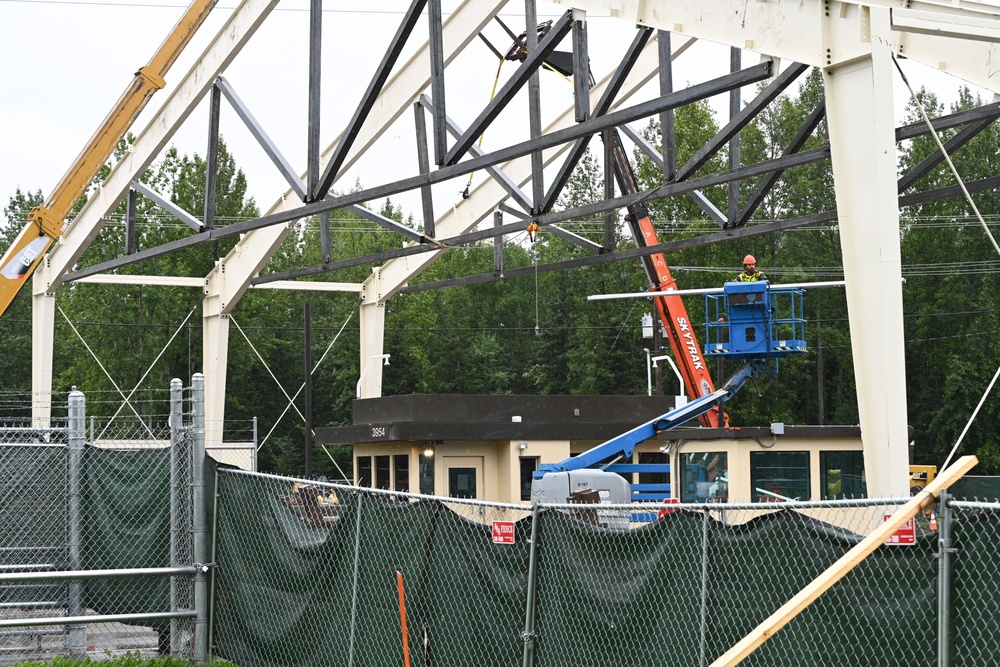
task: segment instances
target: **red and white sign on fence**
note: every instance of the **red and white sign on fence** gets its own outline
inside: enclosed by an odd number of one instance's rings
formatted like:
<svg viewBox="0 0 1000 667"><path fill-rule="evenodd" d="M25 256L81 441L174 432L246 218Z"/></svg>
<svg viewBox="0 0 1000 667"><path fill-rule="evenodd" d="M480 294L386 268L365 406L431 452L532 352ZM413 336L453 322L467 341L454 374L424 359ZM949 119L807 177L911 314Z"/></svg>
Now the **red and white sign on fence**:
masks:
<svg viewBox="0 0 1000 667"><path fill-rule="evenodd" d="M911 517L908 521L901 526L885 543L887 545L914 545L916 541L915 520ZM893 515L884 513L883 518L884 522Z"/></svg>
<svg viewBox="0 0 1000 667"><path fill-rule="evenodd" d="M515 544L515 529L513 521L493 521L492 526L492 542L498 544Z"/></svg>

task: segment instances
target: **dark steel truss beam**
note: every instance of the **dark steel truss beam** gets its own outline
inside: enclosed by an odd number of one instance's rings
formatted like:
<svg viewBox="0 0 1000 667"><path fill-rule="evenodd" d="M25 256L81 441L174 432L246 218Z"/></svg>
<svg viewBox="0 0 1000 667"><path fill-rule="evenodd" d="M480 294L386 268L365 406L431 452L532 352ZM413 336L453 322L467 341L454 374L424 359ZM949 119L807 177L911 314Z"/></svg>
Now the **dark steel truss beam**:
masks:
<svg viewBox="0 0 1000 667"><path fill-rule="evenodd" d="M735 219L726 227L742 227L758 208L780 177L784 170L776 170L765 176L751 195L743 209ZM825 103L820 102L813 110L785 148L782 155L786 156L800 151L804 146L806 142L825 115Z"/></svg>
<svg viewBox="0 0 1000 667"><path fill-rule="evenodd" d="M528 114L529 136L533 141L542 134L541 115L541 102L540 73L539 68L535 68L527 80L528 96ZM530 153L532 193L532 199L536 206L544 200L543 159L542 152L538 150ZM526 37L525 43L529 61L530 57L538 48L537 16L535 0L525 0ZM568 25L563 33L571 31L574 22L570 20ZM532 212L536 214L542 212L533 208ZM558 39L552 42L553 48L558 43Z"/></svg>
<svg viewBox="0 0 1000 667"><path fill-rule="evenodd" d="M360 103L325 168L316 189L309 192L309 201L318 201L326 197L358 134L390 74L392 68L398 59L408 38L420 17L423 8L427 0L413 0L362 98Z"/></svg>
<svg viewBox="0 0 1000 667"><path fill-rule="evenodd" d="M433 113L433 130L435 163L440 166L443 162L447 149L446 120L445 73L441 0L428 0L429 52L431 71L431 95L434 102ZM430 225L433 231L433 218Z"/></svg>
<svg viewBox="0 0 1000 667"><path fill-rule="evenodd" d="M672 110L667 110L660 115L662 143L662 161L661 168L666 181L674 180L676 172L675 118ZM671 33L667 31L659 31L657 40L659 65L659 91L662 96L673 92Z"/></svg>
<svg viewBox="0 0 1000 667"><path fill-rule="evenodd" d="M615 188L615 176L614 169L615 157L613 151L613 129L609 129L602 132L603 146L603 172L604 200L614 200ZM604 233L603 248L604 252L611 252L615 248L616 218L616 211L610 209L603 212Z"/></svg>
<svg viewBox="0 0 1000 667"><path fill-rule="evenodd" d="M837 220L837 211L825 211L795 218L747 227L741 227L673 242L662 243L657 245L533 266L506 270L502 278L508 279L601 264L605 262L629 260L658 253L674 252L724 242L732 241L824 223L831 223ZM401 293L413 293L449 287L489 282L498 279L489 273L407 286L401 289ZM897 199L901 208L950 197L962 197L963 193L960 186L955 185L930 191L901 196ZM966 186L970 193L996 189L1000 186L1000 176L968 182Z"/></svg>
<svg viewBox="0 0 1000 667"><path fill-rule="evenodd" d="M643 28L638 31L593 110L592 117L605 116L620 91L652 33L652 28ZM592 135L587 135L576 141L563 161L539 210L544 213L551 210L588 146Z"/></svg>
<svg viewBox="0 0 1000 667"><path fill-rule="evenodd" d="M587 26L585 20L574 20L572 27L573 51L573 75L575 118L576 122L584 122L590 117L590 99L589 95L590 81L590 68L587 33Z"/></svg>
<svg viewBox="0 0 1000 667"><path fill-rule="evenodd" d="M993 123L993 119L986 119L977 122L971 123L944 143L945 153L937 149L900 178L897 184L898 192L902 192L911 186L943 162L946 154L950 155L956 150L963 146Z"/></svg>
<svg viewBox="0 0 1000 667"><path fill-rule="evenodd" d="M676 180L680 181L688 178L702 166L744 127L748 124L771 102L777 97L796 79L809 67L805 64L793 63L782 72L775 77L773 81L733 118L708 142L677 171Z"/></svg>
<svg viewBox="0 0 1000 667"><path fill-rule="evenodd" d="M128 255L134 254L137 250L138 242L136 209L137 209L137 193L130 188L127 195L126 214L126 225L125 254Z"/></svg>
<svg viewBox="0 0 1000 667"><path fill-rule="evenodd" d="M769 77L772 63L766 62L734 74L729 74L688 88L684 90L605 115L580 124L544 135L537 140L516 144L450 167L444 167L424 176L417 176L324 200L303 205L297 209L277 213L215 229L208 233L175 241L139 252L132 256L98 264L67 275L66 280L75 280L172 252L176 250L282 223L368 201L375 200L416 189L426 184L438 183L523 156L538 148L551 148L585 135L607 129L717 94L726 92L733 87L750 84ZM625 204L620 201L606 208L622 208ZM552 214L539 217L540 224ZM547 222L557 222L570 217Z"/></svg>
<svg viewBox="0 0 1000 667"><path fill-rule="evenodd" d="M994 102L977 108L931 119L931 124L936 132L988 118L995 119L1000 116L1000 102ZM895 135L896 142L914 138L928 133L925 122L919 122L897 128Z"/></svg>
<svg viewBox="0 0 1000 667"><path fill-rule="evenodd" d="M512 77L495 96L446 155L444 161L445 166L455 165L468 151L485 129L507 105L515 95L529 80L572 27L572 11L567 11L551 29L535 50L530 53ZM533 29L529 29L527 33L532 34Z"/></svg>
<svg viewBox="0 0 1000 667"><path fill-rule="evenodd" d="M836 221L836 211L827 211L797 218L732 230L724 230L714 233L677 241L561 261L535 266L504 270L503 279L532 276L536 272L543 273L599 265L604 263L637 259L660 253L673 252L724 242L733 241L806 226ZM477 275L405 286L399 292L412 293L450 287L489 282L498 279L491 274L477 274Z"/></svg>
<svg viewBox="0 0 1000 667"><path fill-rule="evenodd" d="M210 93L208 135L208 143L206 155L206 180L203 213L204 227L209 230L214 227L216 208L216 185L218 165L219 132L221 95L217 86L213 86Z"/></svg>
<svg viewBox="0 0 1000 667"><path fill-rule="evenodd" d="M494 255L494 266L493 275L499 277L503 277L503 237L498 235L494 239L493 247ZM493 217L494 227L500 227L503 223L503 215L501 211L495 211Z"/></svg>
<svg viewBox="0 0 1000 667"><path fill-rule="evenodd" d="M739 211L739 181L732 181L728 184L727 201L727 212L726 217L727 221L735 219ZM729 148L728 161L729 169L736 169L740 163L740 152L741 146L740 135L738 131L729 139ZM741 102L739 90L730 91L730 100L729 117L731 121L739 115ZM740 71L742 64L742 50L737 47L730 47L730 71ZM722 226L726 226L725 221Z"/></svg>
<svg viewBox="0 0 1000 667"><path fill-rule="evenodd" d="M427 142L427 134L424 107L419 102L415 102L413 106L414 112L416 143L419 175L427 175L430 171L429 152ZM428 184L420 188L424 234L434 237L435 220L433 206L432 190Z"/></svg>
<svg viewBox="0 0 1000 667"><path fill-rule="evenodd" d="M782 166L788 167L829 158L831 151L827 148L804 152L779 160L744 166L732 171L665 185L655 189L544 215L534 218L541 227L547 227L555 223L598 215L604 212L626 208L632 204L682 194L693 189L722 185L732 180L757 176L774 168L776 162L781 162ZM252 280L251 284L256 285L283 279L298 278L336 270L371 264L424 253L437 249L424 246L411 246L405 248L390 250L368 256L336 262L327 267L309 267L279 274L274 274ZM490 239L499 234L517 233L522 230L521 222L516 222L485 230L479 230L441 240L442 245L450 247Z"/></svg>
<svg viewBox="0 0 1000 667"><path fill-rule="evenodd" d="M321 84L322 22L322 0L310 0L309 48L307 134L307 191L311 192L316 189L320 175Z"/></svg>
<svg viewBox="0 0 1000 667"><path fill-rule="evenodd" d="M412 241L419 243L427 243L428 237L419 233L403 224L356 204L343 207L343 208L388 230L396 233Z"/></svg>

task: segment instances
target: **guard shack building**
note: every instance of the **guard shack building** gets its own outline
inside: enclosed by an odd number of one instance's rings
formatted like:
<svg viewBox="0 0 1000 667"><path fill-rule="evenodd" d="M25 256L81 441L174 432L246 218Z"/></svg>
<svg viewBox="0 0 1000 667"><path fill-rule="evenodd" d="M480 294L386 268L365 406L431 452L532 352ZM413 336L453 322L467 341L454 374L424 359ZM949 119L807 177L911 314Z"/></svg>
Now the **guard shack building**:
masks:
<svg viewBox="0 0 1000 667"><path fill-rule="evenodd" d="M533 474L540 464L561 462L672 409L674 397L652 396L407 395L355 400L352 426L317 428L317 444L352 444L355 485L449 497L475 498L501 502L528 502ZM800 426L773 424L769 427L733 428L681 427L658 435L637 446L629 463L636 464L635 472L622 473L632 484L671 485L669 495L685 502L749 502L863 497L865 493L863 453L859 426ZM656 463L664 472L639 472Z"/></svg>

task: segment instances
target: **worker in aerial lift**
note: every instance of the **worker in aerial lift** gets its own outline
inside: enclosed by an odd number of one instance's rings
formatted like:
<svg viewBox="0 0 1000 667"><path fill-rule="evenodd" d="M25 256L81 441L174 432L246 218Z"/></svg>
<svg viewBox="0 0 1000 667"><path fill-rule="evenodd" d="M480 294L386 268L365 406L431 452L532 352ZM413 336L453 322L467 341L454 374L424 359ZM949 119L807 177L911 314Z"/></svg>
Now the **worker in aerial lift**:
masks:
<svg viewBox="0 0 1000 667"><path fill-rule="evenodd" d="M743 260L744 271L735 277L734 282L749 282L766 281L768 277L756 268L756 260L753 256L748 254Z"/></svg>

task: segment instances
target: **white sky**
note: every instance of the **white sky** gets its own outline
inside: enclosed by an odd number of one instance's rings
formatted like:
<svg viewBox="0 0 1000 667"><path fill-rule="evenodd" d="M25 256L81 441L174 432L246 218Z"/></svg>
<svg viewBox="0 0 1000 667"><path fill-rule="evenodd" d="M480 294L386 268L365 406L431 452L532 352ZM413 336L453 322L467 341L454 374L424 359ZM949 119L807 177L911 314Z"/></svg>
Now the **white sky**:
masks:
<svg viewBox="0 0 1000 667"><path fill-rule="evenodd" d="M186 6L185 0L0 0L0 200L5 205L17 187L49 194L140 67L146 64ZM225 75L297 171L305 165L308 15L308 0L283 0ZM323 147L347 123L409 2L401 0L362 3L327 1L324 17ZM249 180L251 193L265 210L287 187L223 100L222 133ZM496 69L496 58L477 40L467 50L483 56L457 75L450 68L446 84L449 115L467 124L489 99ZM367 187L415 173L415 166L399 165L399 159L413 160L412 115L406 113L382 140L383 146L335 187L348 190L356 176ZM593 16L589 18L592 66L598 78L615 65L632 37L634 28L623 22ZM718 76L728 69L728 48L706 45L686 55L676 63L675 87ZM178 81L236 5L236 0L222 0L167 78L168 86ZM183 152L204 154L207 140L207 112L203 103L172 141ZM906 61L907 73L914 86L927 85L944 100L952 99L959 82ZM511 125L487 130L485 150L513 143ZM453 181L435 190L435 209L449 205L461 188ZM131 130L137 134L167 94L161 90ZM515 32L523 30L523 12L508 10L500 15ZM494 25L488 35L499 50L506 51L511 41ZM539 4L539 20L556 17L564 8ZM418 197L393 199L419 215ZM900 82L894 91L901 110L907 93ZM542 87L564 85L566 104L572 88L554 78ZM422 41L426 32L418 26L410 42ZM446 14L458 4L456 0L444 0ZM756 56L748 53L743 65L754 64ZM504 69L504 79L514 70L510 63ZM526 131L525 116L521 115L520 130Z"/></svg>

